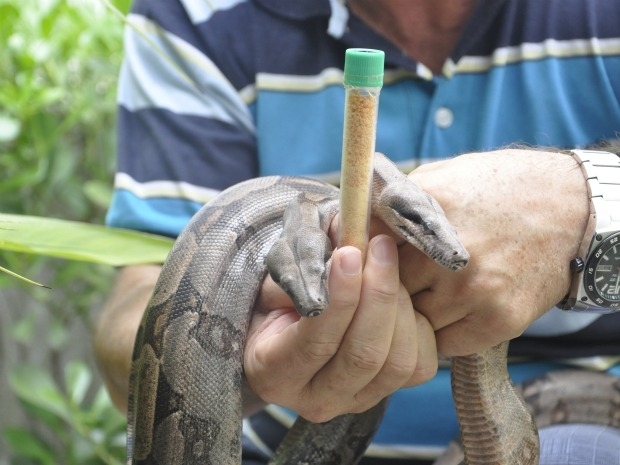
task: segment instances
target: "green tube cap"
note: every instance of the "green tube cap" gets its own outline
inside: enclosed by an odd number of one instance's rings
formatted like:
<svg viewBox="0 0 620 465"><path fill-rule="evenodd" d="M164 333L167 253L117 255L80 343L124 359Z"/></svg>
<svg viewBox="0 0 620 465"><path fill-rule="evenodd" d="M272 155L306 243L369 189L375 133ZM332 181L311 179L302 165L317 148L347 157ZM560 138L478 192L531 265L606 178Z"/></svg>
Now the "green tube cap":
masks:
<svg viewBox="0 0 620 465"><path fill-rule="evenodd" d="M364 87L380 87L383 85L384 65L384 52L380 50L359 48L346 49L344 71L344 85Z"/></svg>

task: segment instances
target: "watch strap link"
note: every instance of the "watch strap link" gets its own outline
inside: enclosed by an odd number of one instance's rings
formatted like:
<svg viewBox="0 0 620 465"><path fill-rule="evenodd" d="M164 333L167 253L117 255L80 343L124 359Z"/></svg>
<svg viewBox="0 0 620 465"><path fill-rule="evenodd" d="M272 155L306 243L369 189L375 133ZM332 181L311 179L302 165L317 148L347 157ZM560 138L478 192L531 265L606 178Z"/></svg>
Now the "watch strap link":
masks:
<svg viewBox="0 0 620 465"><path fill-rule="evenodd" d="M606 152L595 152L582 150L580 155L582 157L582 170L587 174L587 180L591 198L597 218L597 229L607 228L615 224L620 224L620 156Z"/></svg>
<svg viewBox="0 0 620 465"><path fill-rule="evenodd" d="M587 182L588 193L590 198L590 215L584 236L584 240L578 252L577 263L584 263L587 259L587 255L597 231L613 228L620 230L620 156L609 152L589 150L572 150L571 154L579 164ZM574 266L571 286L568 296L557 306L565 310L574 308L581 281L580 276L584 266Z"/></svg>

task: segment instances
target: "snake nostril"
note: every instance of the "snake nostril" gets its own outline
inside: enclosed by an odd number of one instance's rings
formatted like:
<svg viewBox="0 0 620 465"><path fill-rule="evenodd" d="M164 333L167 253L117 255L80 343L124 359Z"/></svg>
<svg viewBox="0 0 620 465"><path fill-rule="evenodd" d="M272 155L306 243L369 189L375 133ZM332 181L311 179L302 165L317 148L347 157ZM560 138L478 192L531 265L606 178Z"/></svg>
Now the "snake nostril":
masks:
<svg viewBox="0 0 620 465"><path fill-rule="evenodd" d="M309 312L308 311L307 317L311 318L319 316L322 312L321 310L313 310Z"/></svg>

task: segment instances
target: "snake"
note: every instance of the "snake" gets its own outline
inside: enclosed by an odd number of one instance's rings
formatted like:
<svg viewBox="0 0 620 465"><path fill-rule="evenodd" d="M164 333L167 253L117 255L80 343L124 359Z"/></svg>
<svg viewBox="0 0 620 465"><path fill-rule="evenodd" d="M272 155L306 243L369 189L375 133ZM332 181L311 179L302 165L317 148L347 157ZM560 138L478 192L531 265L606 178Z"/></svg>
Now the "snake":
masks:
<svg viewBox="0 0 620 465"><path fill-rule="evenodd" d="M620 429L620 378L608 373L582 369L566 368L551 371L525 381L515 387L516 394L521 397L537 428L563 424L595 424ZM469 429L462 431L461 438L452 442L441 456L435 461L433 465L456 465L467 463L466 457L473 463L538 463L524 457L532 454L531 450L515 448L510 442L504 443L505 448L485 447L483 441L472 444L474 440L480 440L480 432L500 431L514 423L514 427L521 427L525 417L521 410L517 415L517 420L503 419L494 406L471 398L462 397L457 401L454 393L457 409L469 405L472 411L478 411L477 419L487 426L472 427L476 415L464 418L460 414L460 420L470 421ZM485 357L477 354L457 359L458 370L466 370L475 377L490 375L489 370L475 368ZM501 352L492 349L491 357L497 357ZM505 441L513 440L514 436L505 434ZM491 444L495 444L495 440L487 438ZM451 361L454 369L455 360ZM501 388L495 393L502 393ZM487 416L491 409L493 414ZM513 457L505 456L513 453ZM529 440L536 440L533 436ZM457 377L462 377L462 372Z"/></svg>
<svg viewBox="0 0 620 465"><path fill-rule="evenodd" d="M316 179L288 176L264 176L241 182L227 189L203 206L192 218L177 239L163 267L138 330L132 358L128 406L127 463L157 465L237 465L241 463L242 420L243 352L249 320L266 272L288 293L301 317L318 317L329 303L327 284L332 247L327 232L338 211L339 189ZM453 359L453 389L463 436L466 464L535 465L538 461L538 435L532 416L506 374L506 342L481 353ZM422 251L441 266L457 271L466 266L470 257L438 203L380 153L375 155L370 209L400 237ZM324 423L312 423L299 417L271 458L270 464L343 465L358 463L381 420L389 400L385 399L364 413L342 415ZM488 451L504 451L501 458Z"/></svg>

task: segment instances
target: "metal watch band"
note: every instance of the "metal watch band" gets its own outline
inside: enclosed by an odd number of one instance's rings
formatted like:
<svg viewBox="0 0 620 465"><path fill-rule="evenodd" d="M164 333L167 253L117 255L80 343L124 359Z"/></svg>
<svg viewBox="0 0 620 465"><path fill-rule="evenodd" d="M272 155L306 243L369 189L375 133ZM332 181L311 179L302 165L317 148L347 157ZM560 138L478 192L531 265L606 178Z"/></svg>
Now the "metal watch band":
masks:
<svg viewBox="0 0 620 465"><path fill-rule="evenodd" d="M620 231L620 156L609 152L585 150L572 150L572 152L577 159L581 161L581 167L587 180L588 187L590 198L596 214L596 230L605 229L615 224Z"/></svg>
<svg viewBox="0 0 620 465"><path fill-rule="evenodd" d="M591 240L583 245L579 252L579 257L573 270L573 276L569 295L558 306L563 309L588 310L596 310L596 306L585 297L581 272L584 264L588 257L588 253L602 233L620 231L620 156L609 152L589 150L571 150L572 155L579 163L587 182L587 186L591 204L591 218L585 234L591 235ZM578 296L583 297L578 301Z"/></svg>

